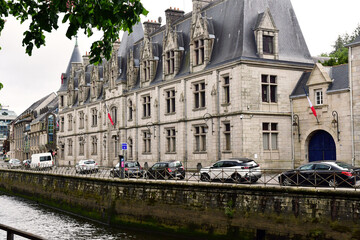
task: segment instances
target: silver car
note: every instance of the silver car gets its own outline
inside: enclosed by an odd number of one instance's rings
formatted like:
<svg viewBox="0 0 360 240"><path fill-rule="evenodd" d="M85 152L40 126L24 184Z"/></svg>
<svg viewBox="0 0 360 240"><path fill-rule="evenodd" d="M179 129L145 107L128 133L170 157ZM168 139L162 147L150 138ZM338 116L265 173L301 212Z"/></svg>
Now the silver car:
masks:
<svg viewBox="0 0 360 240"><path fill-rule="evenodd" d="M12 169L13 168L18 168L22 167L21 161L17 159L10 159L8 163L8 167Z"/></svg>
<svg viewBox="0 0 360 240"><path fill-rule="evenodd" d="M233 158L229 159L221 160L217 162L210 167L201 168L200 173L200 181L208 181L215 180L240 182L255 183L261 176L261 171L259 166L254 160L246 158Z"/></svg>
<svg viewBox="0 0 360 240"><path fill-rule="evenodd" d="M76 173L86 173L97 172L99 171L98 166L98 165L93 159L89 159L87 160L80 160L79 163L77 163L75 167L76 171Z"/></svg>

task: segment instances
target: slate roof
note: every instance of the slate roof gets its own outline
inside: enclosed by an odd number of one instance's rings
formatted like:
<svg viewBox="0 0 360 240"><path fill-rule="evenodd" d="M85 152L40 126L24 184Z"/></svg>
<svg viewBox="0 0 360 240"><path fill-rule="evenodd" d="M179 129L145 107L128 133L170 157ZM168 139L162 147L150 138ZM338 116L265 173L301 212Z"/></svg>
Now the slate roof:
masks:
<svg viewBox="0 0 360 240"><path fill-rule="evenodd" d="M203 18L207 18L209 32L215 36L213 48L210 61L206 68L209 69L232 61L247 60L262 62L293 64L303 66L313 66L314 62L310 54L303 36L293 8L290 0L216 0L203 8L201 13ZM279 32L279 60L273 60L258 58L254 29L262 15L268 8ZM123 36L118 52L119 74L117 81L126 81L127 59L129 51L132 50L134 55L134 64L139 67L140 59L140 52L144 36L144 32L141 22L133 27L133 31L130 35L125 33ZM180 68L175 78L179 78L190 74L190 39L192 14L191 12L173 22L173 26L178 33L180 43L184 48L181 60ZM163 40L166 27L162 26L150 35L150 40L154 47L154 54L161 56L163 49ZM157 71L154 80L149 84L153 85L163 81L162 76L162 57L160 57L157 66ZM140 84L140 74L138 74L136 83L134 88L139 88ZM65 91L67 90L61 86L60 90ZM70 62L75 61L71 57ZM64 81L64 87L68 84Z"/></svg>
<svg viewBox="0 0 360 240"><path fill-rule="evenodd" d="M77 42L75 45L71 56L67 67L63 81L58 92L67 91L67 79L69 79L70 75L71 67L72 63L82 63L82 59L79 48Z"/></svg>
<svg viewBox="0 0 360 240"><path fill-rule="evenodd" d="M342 90L349 89L348 70L348 64L344 64L342 65L334 66L328 68L328 72L330 77L333 81L329 86L327 90L327 92L341 91ZM305 96L304 87L308 93L310 91L306 85L310 77L311 73L312 72L304 72L300 78L290 97L291 98L301 97Z"/></svg>
<svg viewBox="0 0 360 240"><path fill-rule="evenodd" d="M351 47L357 45L359 45L360 43L360 35L358 36L357 37L353 42L352 42L344 46L348 47Z"/></svg>

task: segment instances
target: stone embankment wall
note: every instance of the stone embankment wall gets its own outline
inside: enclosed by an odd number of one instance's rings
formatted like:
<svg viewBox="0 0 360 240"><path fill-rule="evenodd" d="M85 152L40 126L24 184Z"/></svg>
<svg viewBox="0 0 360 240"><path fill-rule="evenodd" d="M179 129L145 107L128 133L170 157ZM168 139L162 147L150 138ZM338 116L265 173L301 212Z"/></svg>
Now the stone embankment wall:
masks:
<svg viewBox="0 0 360 240"><path fill-rule="evenodd" d="M183 234L197 234L208 237L215 236L241 237L241 239L253 239L256 235L258 239L265 239L265 235L283 236L287 239L360 239L360 191L329 190L305 188L306 189L239 185L214 183L209 184L199 183L182 183L174 181L158 181L106 179L55 175L23 171L7 170L0 170L0 191L24 197L44 204L87 217L115 226L156 229Z"/></svg>

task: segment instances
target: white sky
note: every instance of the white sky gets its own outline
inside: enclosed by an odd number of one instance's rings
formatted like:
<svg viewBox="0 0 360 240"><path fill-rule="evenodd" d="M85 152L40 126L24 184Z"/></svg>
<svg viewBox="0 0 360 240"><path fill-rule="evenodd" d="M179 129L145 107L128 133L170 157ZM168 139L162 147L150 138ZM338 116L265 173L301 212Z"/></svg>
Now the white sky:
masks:
<svg viewBox="0 0 360 240"><path fill-rule="evenodd" d="M22 45L22 34L26 29L27 26L22 26L13 19L9 18L0 37L0 46L3 48L0 51L0 82L4 83L4 88L0 92L0 102L3 106L20 114L33 103L43 97L52 92L57 92L60 86L60 79L61 73L65 72L69 60L76 40L70 40L65 37L66 26L63 26L57 31L47 35L46 41L47 45L39 49L34 48L32 57L25 55L25 49ZM360 5L360 0L291 0L301 28L311 54L315 56L325 52L330 52L334 43L338 36L347 33L351 34L356 27L360 22L360 17L359 13ZM160 15L163 20L162 24L165 24L165 16L164 11L170 7L176 7L186 11L186 13L192 10L192 0L142 0L145 7L149 12L148 16L142 19L142 22L149 20L157 20ZM81 54L85 54L90 48L92 41L99 40L100 34L88 40L85 36L80 36L78 41Z"/></svg>

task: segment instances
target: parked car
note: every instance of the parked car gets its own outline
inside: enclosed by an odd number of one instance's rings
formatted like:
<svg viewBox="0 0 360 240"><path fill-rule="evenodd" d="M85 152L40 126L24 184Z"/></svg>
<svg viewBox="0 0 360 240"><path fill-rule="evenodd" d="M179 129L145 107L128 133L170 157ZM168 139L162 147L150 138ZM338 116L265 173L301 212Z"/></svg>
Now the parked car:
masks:
<svg viewBox="0 0 360 240"><path fill-rule="evenodd" d="M181 162L179 161L171 160L173 161L161 162L156 163L151 167L150 167L146 173L146 178L157 179L173 179L177 178L180 179L184 179L186 173L184 168Z"/></svg>
<svg viewBox="0 0 360 240"><path fill-rule="evenodd" d="M144 171L139 162L135 161L128 161L124 162L124 177L128 178L129 177L142 177L144 172ZM117 163L115 167L114 168L110 170L110 177L120 177L120 163Z"/></svg>
<svg viewBox="0 0 360 240"><path fill-rule="evenodd" d="M8 163L8 166L10 169L19 168L22 166L21 161L17 159L10 159Z"/></svg>
<svg viewBox="0 0 360 240"><path fill-rule="evenodd" d="M39 153L37 154L33 154L31 155L30 164L30 168L40 169L49 168L53 168L54 166L54 161L51 153Z"/></svg>
<svg viewBox="0 0 360 240"><path fill-rule="evenodd" d="M312 162L301 166L296 169L287 171L280 174L278 178L280 185L287 186L295 185L298 186L304 186L308 185L313 186L327 186L331 187L342 186L354 186L360 184L360 168L356 168L349 164L341 162L335 161L320 161L316 162Z"/></svg>
<svg viewBox="0 0 360 240"><path fill-rule="evenodd" d="M233 158L229 159L221 160L211 165L213 166L201 168L200 173L200 180L203 181L219 180L224 181L245 182L249 182L254 183L260 178L262 174L259 165L254 160L246 158Z"/></svg>
<svg viewBox="0 0 360 240"><path fill-rule="evenodd" d="M79 163L77 163L75 167L76 171L76 173L90 173L97 172L99 171L98 164L92 159L89 159L85 160L80 160Z"/></svg>

